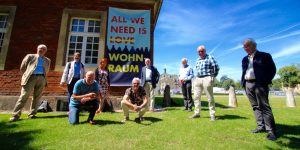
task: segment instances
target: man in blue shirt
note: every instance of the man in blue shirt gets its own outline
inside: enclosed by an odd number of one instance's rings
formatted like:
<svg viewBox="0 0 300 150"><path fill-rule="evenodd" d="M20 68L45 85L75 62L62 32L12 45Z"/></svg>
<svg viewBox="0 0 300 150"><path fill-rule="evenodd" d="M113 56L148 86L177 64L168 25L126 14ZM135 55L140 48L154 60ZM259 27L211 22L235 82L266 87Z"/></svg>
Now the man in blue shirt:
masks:
<svg viewBox="0 0 300 150"><path fill-rule="evenodd" d="M70 101L69 108L69 123L72 124L78 124L79 122L79 113L81 108L83 107L87 107L89 112L89 116L88 117L87 122L91 124L95 124L94 119L93 121L97 108L98 110L99 105L98 98L99 92L99 88L97 83L95 80L95 75L93 71L88 71L85 76L85 78L80 80L76 82L74 87L73 94Z"/></svg>
<svg viewBox="0 0 300 150"><path fill-rule="evenodd" d="M29 115L28 113L28 118L31 119L36 118L37 108L39 101L42 96L43 89L47 86L47 75L49 71L51 61L49 58L45 57L45 55L47 51L47 46L43 44L39 44L37 48L37 53L35 54L29 54L25 56L21 64L20 69L20 70L22 74L21 84L22 88L21 89L21 93L19 98L15 105L13 112L13 116L8 120L11 122L17 121L21 116L21 112L27 101L32 91L33 91L33 95L31 105L31 109Z"/></svg>
<svg viewBox="0 0 300 150"><path fill-rule="evenodd" d="M184 99L184 110L188 111L192 111L192 93L191 91L192 87L192 83L191 81L194 75L193 73L193 69L186 63L188 62L186 58L184 58L181 60L182 66L180 67L179 74L179 81L181 85L183 97Z"/></svg>
<svg viewBox="0 0 300 150"><path fill-rule="evenodd" d="M197 48L198 53L200 57L197 59L196 64L196 76L197 76L194 82L194 97L195 111L194 115L189 118L198 118L200 117L201 105L201 95L203 90L205 91L206 95L207 95L211 121L215 121L215 103L213 95L213 86L215 78L218 74L219 70L219 67L217 63L214 58L210 55L206 54L206 49L204 45L202 45Z"/></svg>

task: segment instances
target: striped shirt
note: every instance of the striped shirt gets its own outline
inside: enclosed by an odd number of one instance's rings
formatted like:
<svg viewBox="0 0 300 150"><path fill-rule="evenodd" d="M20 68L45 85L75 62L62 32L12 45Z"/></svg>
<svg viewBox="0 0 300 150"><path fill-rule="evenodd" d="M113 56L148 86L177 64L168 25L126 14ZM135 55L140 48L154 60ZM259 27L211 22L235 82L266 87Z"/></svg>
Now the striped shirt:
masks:
<svg viewBox="0 0 300 150"><path fill-rule="evenodd" d="M202 59L203 58L199 57L196 62L196 73L198 77L205 76L211 76L215 77L217 76L219 71L219 67L217 63L213 57L207 54L204 55L206 56Z"/></svg>

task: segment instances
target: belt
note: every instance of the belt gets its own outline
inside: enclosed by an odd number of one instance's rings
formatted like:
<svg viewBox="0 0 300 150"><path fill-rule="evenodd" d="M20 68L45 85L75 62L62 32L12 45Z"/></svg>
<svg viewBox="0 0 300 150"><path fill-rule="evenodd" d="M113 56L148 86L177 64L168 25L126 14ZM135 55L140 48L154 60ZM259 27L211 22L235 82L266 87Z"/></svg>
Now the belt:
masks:
<svg viewBox="0 0 300 150"><path fill-rule="evenodd" d="M201 78L209 76L210 75L204 75L200 76L196 76L199 78Z"/></svg>
<svg viewBox="0 0 300 150"><path fill-rule="evenodd" d="M248 82L252 83L256 81L255 79L249 79L251 80L246 80L246 82Z"/></svg>
<svg viewBox="0 0 300 150"><path fill-rule="evenodd" d="M151 82L151 80L147 80L144 82Z"/></svg>
<svg viewBox="0 0 300 150"><path fill-rule="evenodd" d="M34 76L44 76L44 74L31 74Z"/></svg>

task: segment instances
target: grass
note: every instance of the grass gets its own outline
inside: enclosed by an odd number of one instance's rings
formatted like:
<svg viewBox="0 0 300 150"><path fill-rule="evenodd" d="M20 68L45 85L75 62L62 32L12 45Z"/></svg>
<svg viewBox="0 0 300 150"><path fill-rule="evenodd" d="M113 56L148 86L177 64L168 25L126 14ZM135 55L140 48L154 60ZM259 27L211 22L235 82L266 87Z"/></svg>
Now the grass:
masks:
<svg viewBox="0 0 300 150"><path fill-rule="evenodd" d="M67 116L65 112L39 113L37 119L30 120L26 118L26 114L22 115L22 120L12 123L7 122L11 114L0 114L0 141L1 149L102 149L168 149L172 150L177 149L241 149L300 149L300 110L299 106L295 108L287 108L285 105L285 97L271 97L271 103L276 122L279 137L277 141L272 142L265 139L266 133L253 134L248 131L256 127L253 113L250 107L248 100L243 96L238 96L238 108L227 108L227 96L216 96L216 113L217 119L214 123L210 121L206 98L202 103L202 107L201 118L192 120L187 118L194 113L182 111L182 107L169 107L164 111L160 112L146 113L145 117L145 121L139 124L131 121L121 125L122 113L103 113L95 117L97 124L93 126L83 122L87 117L87 113L83 113L80 117L81 124L77 125L69 125ZM176 96L173 100L179 105L183 104L180 96ZM137 113L130 113L130 119L132 120L136 117ZM162 103L162 98L157 96L157 103ZM298 96L296 100L299 105L300 99Z"/></svg>

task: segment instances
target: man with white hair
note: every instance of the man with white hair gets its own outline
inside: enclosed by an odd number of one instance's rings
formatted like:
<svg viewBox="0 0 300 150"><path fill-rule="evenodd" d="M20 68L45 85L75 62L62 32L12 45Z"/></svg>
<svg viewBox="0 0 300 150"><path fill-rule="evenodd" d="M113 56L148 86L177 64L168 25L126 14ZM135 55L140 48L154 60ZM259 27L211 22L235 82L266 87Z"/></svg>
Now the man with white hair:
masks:
<svg viewBox="0 0 300 150"><path fill-rule="evenodd" d="M30 93L33 91L33 96L31 104L31 108L30 112L28 116L29 119L32 119L36 117L37 109L44 87L47 86L47 73L48 75L51 60L45 56L47 49L46 45L42 44L40 44L37 48L37 53L35 54L27 54L24 58L21 64L20 69L20 70L22 74L21 85L22 87L20 96L18 100L15 105L13 112L13 117L8 120L11 122L17 121L20 118L22 109L26 103Z"/></svg>
<svg viewBox="0 0 300 150"><path fill-rule="evenodd" d="M181 61L182 66L180 67L179 74L179 81L181 85L182 92L184 100L184 110L187 111L192 111L192 91L191 93L192 86L192 82L191 82L194 75L193 73L193 69L188 65L188 60L185 58L184 57Z"/></svg>
<svg viewBox="0 0 300 150"><path fill-rule="evenodd" d="M151 64L151 60L148 58L146 58L145 61L145 65L146 66L142 67L141 76L140 74L141 79L140 86L142 86L145 90L148 98L149 96L150 100L150 103L148 104L150 108L150 111L154 112L155 110L155 98L154 91L158 82L160 77L160 73L158 72L157 68L152 65Z"/></svg>
<svg viewBox="0 0 300 150"><path fill-rule="evenodd" d="M135 120L136 122L140 122L144 120L143 116L148 110L148 98L145 91L140 85L140 79L135 77L132 81L132 87L128 88L126 91L122 101L121 102L121 106L123 110L124 114L124 118L122 121L122 123L124 123L129 120L129 109L134 110L132 111L138 112L138 116Z"/></svg>
<svg viewBox="0 0 300 150"><path fill-rule="evenodd" d="M199 56L199 57L196 62L196 78L194 81L194 99L195 111L194 115L190 117L191 119L198 118L200 117L201 105L201 95L203 90L204 90L208 99L208 103L211 121L215 121L215 102L213 94L213 86L215 78L218 74L219 70L219 67L213 56L206 54L206 49L204 45L200 45L197 49Z"/></svg>

